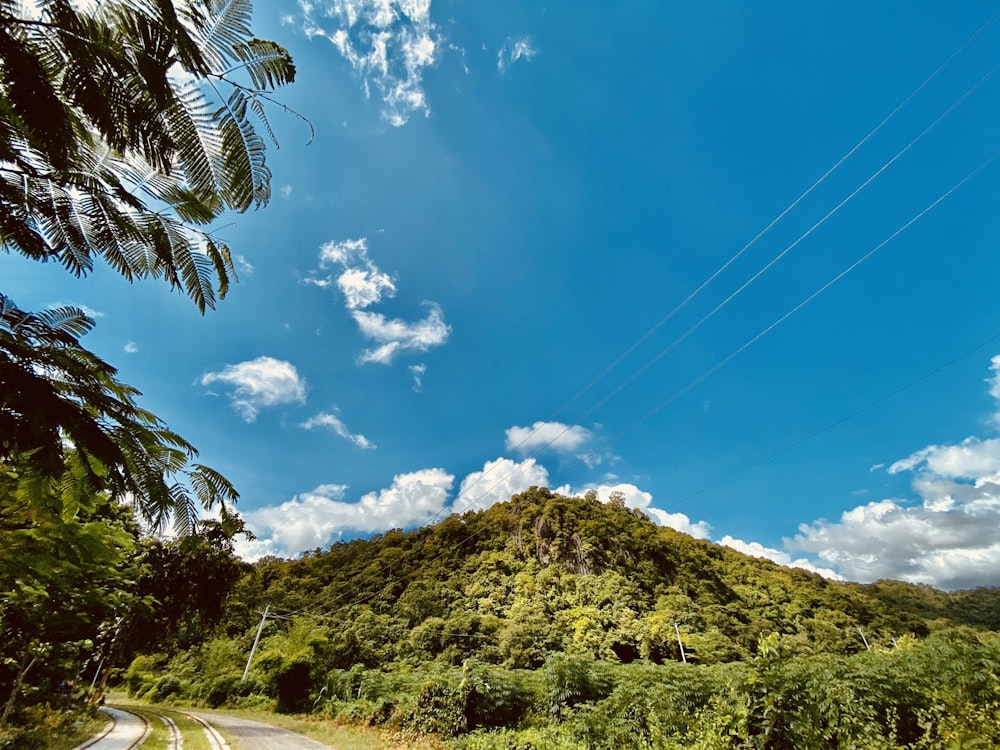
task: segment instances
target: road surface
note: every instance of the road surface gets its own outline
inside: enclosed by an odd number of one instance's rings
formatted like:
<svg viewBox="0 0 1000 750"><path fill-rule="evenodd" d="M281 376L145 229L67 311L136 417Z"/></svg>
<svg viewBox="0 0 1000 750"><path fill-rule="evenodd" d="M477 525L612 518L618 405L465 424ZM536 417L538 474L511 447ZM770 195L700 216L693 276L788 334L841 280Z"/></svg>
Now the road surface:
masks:
<svg viewBox="0 0 1000 750"><path fill-rule="evenodd" d="M76 750L129 750L140 745L150 730L146 721L141 717L131 713L110 707L102 707L100 710L111 718L114 723L110 731L102 734L90 741L79 746Z"/></svg>
<svg viewBox="0 0 1000 750"><path fill-rule="evenodd" d="M197 717L223 731L231 740L232 750L330 750L330 746L304 736L286 730L250 720L214 713L185 712Z"/></svg>

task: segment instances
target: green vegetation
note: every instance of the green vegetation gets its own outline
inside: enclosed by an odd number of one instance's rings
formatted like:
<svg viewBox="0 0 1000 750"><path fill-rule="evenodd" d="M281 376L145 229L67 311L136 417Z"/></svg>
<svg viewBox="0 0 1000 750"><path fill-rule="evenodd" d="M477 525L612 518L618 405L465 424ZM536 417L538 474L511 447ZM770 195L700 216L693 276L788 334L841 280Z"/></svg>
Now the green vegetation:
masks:
<svg viewBox="0 0 1000 750"><path fill-rule="evenodd" d="M232 588L213 637L184 649L171 640L136 658L120 675L131 695L146 700L271 710L444 739L455 748L915 748L991 746L1000 740L1000 638L995 635L997 590L948 593L891 581L865 585L832 582L804 571L788 569L663 528L619 504L561 497L543 488L534 488L488 510L452 517L432 527L343 543L294 561L264 560L247 569ZM240 679L265 603L281 617L267 622L249 678ZM682 663L676 632L680 631L688 664Z"/></svg>
<svg viewBox="0 0 1000 750"><path fill-rule="evenodd" d="M275 43L253 37L249 25L251 6L246 0L110 1L93 4L51 0L40 4L0 3L0 249L43 262L56 261L77 277L88 274L98 256L127 279L160 278L189 296L201 312L214 306L236 278L229 249L212 235L209 225L226 211L244 211L269 201L269 176L261 131L272 134L263 110L274 90L294 80L295 70L288 53ZM95 322L76 307L28 313L0 292L0 747L28 747L85 716L93 694L79 686L153 641L183 648L219 618L219 600L239 574L230 549L215 557L205 550L243 529L230 507L239 495L223 475L195 461L196 448L138 405L139 391L119 381L115 369L80 344ZM170 519L181 534L195 536L190 545L167 548L140 540L133 513L158 529ZM166 592L161 576L168 572L196 578L189 593ZM221 523L197 527L197 505L221 508Z"/></svg>

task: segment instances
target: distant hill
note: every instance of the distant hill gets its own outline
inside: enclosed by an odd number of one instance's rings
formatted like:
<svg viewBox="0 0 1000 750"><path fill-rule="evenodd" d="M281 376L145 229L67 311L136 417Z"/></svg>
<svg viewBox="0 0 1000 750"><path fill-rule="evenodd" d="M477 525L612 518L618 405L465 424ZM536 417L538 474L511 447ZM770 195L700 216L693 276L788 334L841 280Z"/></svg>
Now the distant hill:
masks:
<svg viewBox="0 0 1000 750"><path fill-rule="evenodd" d="M933 630L956 625L993 630L1000 627L1000 589L950 593L889 580L868 585L834 582L803 570L784 567L654 524L641 512L591 497L568 498L534 487L488 509L452 516L433 526L337 544L294 561L270 559L259 562L238 586L229 604L229 633L245 632L265 603L286 616L316 618L331 624L324 652L331 667L378 667L434 661L457 664L470 657L511 667L538 667L554 651L624 662L647 659L657 662L681 659L676 635L679 629L688 659L705 663L740 660L753 653L760 637L777 631L788 648L801 653L853 653L865 649L862 632L870 644L888 644L904 635L923 637Z"/></svg>

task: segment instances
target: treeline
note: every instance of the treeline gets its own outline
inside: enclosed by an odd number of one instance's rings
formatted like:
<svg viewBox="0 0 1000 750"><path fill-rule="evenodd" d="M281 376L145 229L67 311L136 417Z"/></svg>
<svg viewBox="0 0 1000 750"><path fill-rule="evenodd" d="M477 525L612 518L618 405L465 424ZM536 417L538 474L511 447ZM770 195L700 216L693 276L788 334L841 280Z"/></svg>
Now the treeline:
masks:
<svg viewBox="0 0 1000 750"><path fill-rule="evenodd" d="M124 676L131 694L157 701L177 700L307 712L331 719L420 734L434 734L455 750L619 750L623 748L727 750L820 750L826 748L882 750L1000 746L1000 685L995 668L1000 661L1000 637L966 628L936 632L923 641L904 637L891 649L844 655L793 656L785 647L785 640L774 633L760 640L756 654L747 661L709 666L636 662L626 665L565 654L551 654L539 670L510 669L469 659L460 668L434 664L410 671L371 670L358 665L348 670L334 669L312 680L308 694L289 689L309 682L305 661L289 669L297 649L322 647L322 636L298 623L271 645L253 679L242 683L233 661L241 655L230 640L219 639L195 653L175 657L165 670L156 668L155 659L138 658Z"/></svg>

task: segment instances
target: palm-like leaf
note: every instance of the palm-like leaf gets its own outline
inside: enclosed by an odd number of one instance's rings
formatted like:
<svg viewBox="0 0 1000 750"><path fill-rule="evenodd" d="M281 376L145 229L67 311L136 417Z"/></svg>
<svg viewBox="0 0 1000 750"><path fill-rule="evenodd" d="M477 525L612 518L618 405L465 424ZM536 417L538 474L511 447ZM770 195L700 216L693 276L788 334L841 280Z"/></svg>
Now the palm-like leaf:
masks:
<svg viewBox="0 0 1000 750"><path fill-rule="evenodd" d="M189 295L201 311L214 306L236 276L229 249L205 228L227 208L242 211L265 204L271 197L262 131L277 145L265 111L271 91L294 80L295 66L281 45L251 37L249 0L105 0L85 10L72 0L42 0L27 16L13 0L0 0L0 247L39 260L56 259L76 276L88 273L98 255L128 280L157 276ZM78 343L94 322L73 307L26 314L0 293L0 460L19 460L39 477L58 481L67 514L86 500L86 487L136 499L140 512L158 526L172 513L180 529L190 533L196 523L195 504L233 503L238 495L228 480L207 467L189 464L195 449L135 403L140 393L117 380L117 371Z"/></svg>

